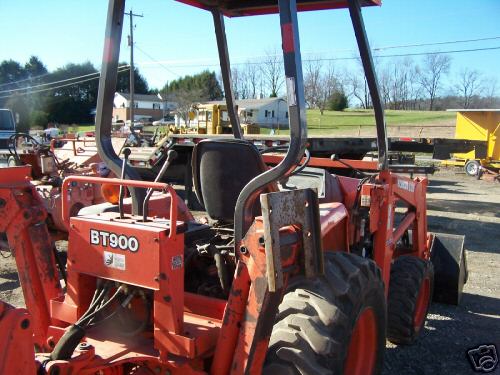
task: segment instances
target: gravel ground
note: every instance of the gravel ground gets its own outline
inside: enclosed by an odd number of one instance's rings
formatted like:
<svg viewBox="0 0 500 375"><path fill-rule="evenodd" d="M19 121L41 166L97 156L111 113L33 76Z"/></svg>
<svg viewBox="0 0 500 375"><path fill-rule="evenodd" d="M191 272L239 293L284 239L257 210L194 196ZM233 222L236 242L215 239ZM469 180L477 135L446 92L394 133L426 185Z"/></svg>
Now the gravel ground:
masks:
<svg viewBox="0 0 500 375"><path fill-rule="evenodd" d="M431 231L466 235L467 258L469 267L469 277L460 306L451 306L440 304L432 304L425 327L425 331L413 346L396 346L387 342L387 347L383 375L429 375L433 374L450 375L475 374L470 365L466 354L467 350L482 344L496 344L497 352L500 348L500 184L484 181L479 181L453 171L442 171L430 178L428 201L428 223ZM0 258L0 299L18 306L24 305L13 258ZM500 365L493 374L500 374Z"/></svg>

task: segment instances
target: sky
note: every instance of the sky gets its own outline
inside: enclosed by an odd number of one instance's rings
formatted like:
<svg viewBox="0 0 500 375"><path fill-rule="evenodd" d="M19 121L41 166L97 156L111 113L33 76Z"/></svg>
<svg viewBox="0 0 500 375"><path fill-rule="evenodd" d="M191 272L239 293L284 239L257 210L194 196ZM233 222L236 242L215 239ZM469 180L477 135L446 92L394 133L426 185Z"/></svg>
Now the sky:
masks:
<svg viewBox="0 0 500 375"><path fill-rule="evenodd" d="M447 79L450 85L460 70L466 68L478 70L488 81L496 79L500 83L500 0L384 0L381 7L364 8L363 13L367 31L372 48L489 38L495 39L463 43L388 49L373 52L377 55L401 54L488 48L498 48L493 50L452 53L452 71ZM0 61L11 59L24 63L33 55L38 56L50 71L71 62L76 63L89 61L99 68L101 64L107 6L106 0L67 1L55 0L0 0ZM207 69L218 71L218 58L211 13L170 0L127 0L126 9L145 16L134 20L135 58L136 64L152 88L161 88L168 81ZM348 11L344 9L299 13L299 28L302 58L342 58L355 56L356 45ZM225 19L231 63L235 66L263 55L280 51L279 19L277 15ZM120 56L121 61L129 61L127 38L129 31L129 20L125 19ZM334 61L337 66L349 67L356 62L350 60ZM387 61L387 57L376 61ZM422 58L416 55L416 61Z"/></svg>

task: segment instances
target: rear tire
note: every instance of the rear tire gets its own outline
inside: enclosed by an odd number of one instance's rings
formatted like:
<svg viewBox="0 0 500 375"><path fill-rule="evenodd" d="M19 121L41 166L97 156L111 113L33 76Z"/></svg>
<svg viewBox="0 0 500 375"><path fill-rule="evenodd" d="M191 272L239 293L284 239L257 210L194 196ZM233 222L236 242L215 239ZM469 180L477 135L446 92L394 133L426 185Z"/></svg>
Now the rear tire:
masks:
<svg viewBox="0 0 500 375"><path fill-rule="evenodd" d="M315 279L297 278L292 281L281 303L271 337L263 373L271 375L318 375L322 374L339 375L367 375L381 373L385 345L386 317L386 306L383 283L381 277L380 270L374 262L352 254L325 252L325 275Z"/></svg>
<svg viewBox="0 0 500 375"><path fill-rule="evenodd" d="M400 256L394 262L391 268L388 302L388 321L387 334L388 340L396 344L411 344L416 340L424 325L432 297L433 292L434 272L432 263L414 256Z"/></svg>

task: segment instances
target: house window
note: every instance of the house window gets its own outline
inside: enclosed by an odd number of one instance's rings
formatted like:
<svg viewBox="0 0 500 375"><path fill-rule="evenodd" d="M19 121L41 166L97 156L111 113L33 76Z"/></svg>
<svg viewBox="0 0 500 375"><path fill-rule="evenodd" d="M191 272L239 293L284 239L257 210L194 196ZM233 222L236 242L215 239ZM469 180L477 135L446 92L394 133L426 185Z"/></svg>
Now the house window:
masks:
<svg viewBox="0 0 500 375"><path fill-rule="evenodd" d="M268 110L265 110L265 116L267 119L268 115Z"/></svg>
<svg viewBox="0 0 500 375"><path fill-rule="evenodd" d="M274 118L275 114L274 110L273 109L271 117Z"/></svg>
<svg viewBox="0 0 500 375"><path fill-rule="evenodd" d="M153 103L153 109L160 109L161 108L159 103Z"/></svg>
<svg viewBox="0 0 500 375"><path fill-rule="evenodd" d="M288 111L285 112L285 117L288 118Z"/></svg>

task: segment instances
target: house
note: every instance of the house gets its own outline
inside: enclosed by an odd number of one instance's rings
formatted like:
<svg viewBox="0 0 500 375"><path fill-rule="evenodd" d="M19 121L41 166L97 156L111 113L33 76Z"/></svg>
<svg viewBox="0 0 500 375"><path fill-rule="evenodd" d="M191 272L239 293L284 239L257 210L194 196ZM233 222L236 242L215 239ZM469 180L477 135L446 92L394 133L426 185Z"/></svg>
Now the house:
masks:
<svg viewBox="0 0 500 375"><path fill-rule="evenodd" d="M283 98L266 98L264 99L243 99L234 101L237 107L240 124L254 124L264 128L279 129L289 128L288 115L288 108L287 101ZM226 101L214 101L216 102L203 103L206 104L226 104Z"/></svg>
<svg viewBox="0 0 500 375"><path fill-rule="evenodd" d="M177 106L174 102L165 101L160 95L154 95L134 94L134 120L146 119L151 121L158 120L164 117L166 113L175 110ZM113 122L130 120L130 93L122 93L116 92L114 97L113 118Z"/></svg>

